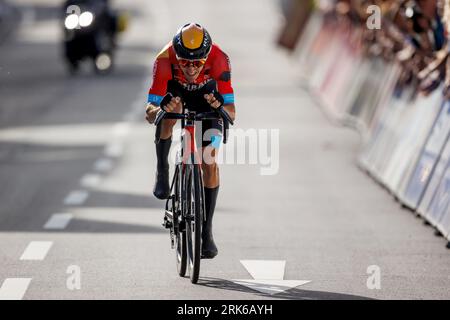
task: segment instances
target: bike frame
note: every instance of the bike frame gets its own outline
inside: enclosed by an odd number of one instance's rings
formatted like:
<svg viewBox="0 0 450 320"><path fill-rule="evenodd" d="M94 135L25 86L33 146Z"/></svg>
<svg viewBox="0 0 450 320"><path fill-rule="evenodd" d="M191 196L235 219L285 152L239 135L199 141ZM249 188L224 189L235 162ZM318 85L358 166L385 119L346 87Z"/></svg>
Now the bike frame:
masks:
<svg viewBox="0 0 450 320"><path fill-rule="evenodd" d="M182 185L184 182L183 175L185 174L186 166L189 165L202 164L202 156L199 152L195 138L196 134L195 116L195 112L187 112L187 118L181 120L182 131L181 136L181 146L179 152L181 157L177 158L174 176L170 189L171 193L174 187L181 188L181 185L175 187L176 176L179 175L178 179ZM176 218L178 214L168 211L169 206L169 202L172 202L172 207L175 207L174 199L170 196L166 202L166 217L170 220L174 227L178 228L178 223L175 223L174 218ZM200 174L200 179L203 180L203 173L201 165L198 166ZM181 216L182 222L187 217ZM174 243L172 238L172 248Z"/></svg>
<svg viewBox="0 0 450 320"><path fill-rule="evenodd" d="M202 164L202 156L199 152L196 142L196 128L195 121L193 118L189 118L183 121L182 126L183 131L182 134L182 157L183 169L186 164Z"/></svg>
<svg viewBox="0 0 450 320"><path fill-rule="evenodd" d="M163 110L159 113L155 121L157 127L163 118L182 120L181 146L176 158L175 174L170 189L171 196L167 199L163 226L170 229L171 244L173 250L175 242L175 237L177 241L177 266L179 275L184 277L187 267L186 263L189 264L191 283L197 283L200 269L201 235L202 221L206 220L205 211L202 164L203 158L197 147L196 140L196 121L223 118L224 130L223 141L226 143L228 125L233 123L228 114L224 111L223 107L219 107L216 111L211 112L199 113L183 110L183 114L169 113Z"/></svg>

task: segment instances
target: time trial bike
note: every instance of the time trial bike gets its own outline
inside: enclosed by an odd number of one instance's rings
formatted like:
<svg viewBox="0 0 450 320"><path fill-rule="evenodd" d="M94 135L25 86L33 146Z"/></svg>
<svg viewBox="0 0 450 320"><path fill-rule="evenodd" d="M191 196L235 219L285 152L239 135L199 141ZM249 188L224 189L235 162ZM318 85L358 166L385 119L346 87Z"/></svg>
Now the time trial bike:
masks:
<svg viewBox="0 0 450 320"><path fill-rule="evenodd" d="M187 105L181 113L169 113L162 109L154 120L157 127L163 119L174 119L181 120L182 131L180 148L177 152L175 170L170 189L170 195L166 202L163 226L169 230L172 250L175 248L177 269L179 276L184 277L188 268L191 282L195 284L198 280L200 271L202 228L205 217L205 209L202 168L201 166L202 156L198 151L195 139L196 122L205 120L222 119L223 123L223 143L227 143L229 124L233 125L233 121L222 106L210 112L199 113L190 110Z"/></svg>

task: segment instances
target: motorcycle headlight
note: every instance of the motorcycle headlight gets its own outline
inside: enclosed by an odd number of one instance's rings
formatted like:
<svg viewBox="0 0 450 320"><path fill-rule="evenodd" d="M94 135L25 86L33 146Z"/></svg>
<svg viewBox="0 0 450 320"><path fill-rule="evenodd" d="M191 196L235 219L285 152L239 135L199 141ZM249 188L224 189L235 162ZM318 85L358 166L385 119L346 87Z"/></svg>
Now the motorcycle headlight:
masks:
<svg viewBox="0 0 450 320"><path fill-rule="evenodd" d="M65 25L66 29L71 30L75 29L78 26L79 20L78 16L76 14L72 14L68 16L67 16L65 20Z"/></svg>
<svg viewBox="0 0 450 320"><path fill-rule="evenodd" d="M81 27L86 27L92 24L94 17L94 16L91 12L87 11L81 14L79 18L79 23Z"/></svg>

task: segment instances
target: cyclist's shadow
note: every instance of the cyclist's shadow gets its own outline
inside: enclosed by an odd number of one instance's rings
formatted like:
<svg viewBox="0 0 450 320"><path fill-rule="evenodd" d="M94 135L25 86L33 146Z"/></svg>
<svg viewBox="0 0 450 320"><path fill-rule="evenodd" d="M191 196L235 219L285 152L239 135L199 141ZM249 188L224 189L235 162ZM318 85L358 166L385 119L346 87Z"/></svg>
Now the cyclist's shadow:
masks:
<svg viewBox="0 0 450 320"><path fill-rule="evenodd" d="M217 289L256 294L262 297L276 299L299 300L374 300L371 298L360 296L338 293L319 291L304 290L296 288L293 288L277 294L266 294L246 287L227 280L207 277L201 277L196 285Z"/></svg>

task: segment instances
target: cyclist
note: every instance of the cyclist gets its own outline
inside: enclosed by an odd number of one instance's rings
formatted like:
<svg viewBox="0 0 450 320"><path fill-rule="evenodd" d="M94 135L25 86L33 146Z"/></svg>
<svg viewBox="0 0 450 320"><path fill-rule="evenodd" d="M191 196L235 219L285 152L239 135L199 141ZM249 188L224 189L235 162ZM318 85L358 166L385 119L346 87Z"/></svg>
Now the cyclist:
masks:
<svg viewBox="0 0 450 320"><path fill-rule="evenodd" d="M197 23L189 23L179 29L171 42L169 42L157 56L154 64L153 81L149 91L148 101L146 109L146 118L149 123L153 123L159 111L163 108L168 112L181 113L184 103L199 112L211 111L211 108L218 108L222 105L233 120L235 116L234 95L231 83L231 69L228 56L213 42L207 30ZM218 252L212 233L212 221L219 189L219 170L216 161L217 143L222 127L222 120L208 120L202 122L202 155L208 155L213 158L202 162L205 202L205 219L202 230L202 258L214 258ZM172 131L176 121L172 119L164 119L158 127L155 138L157 161L156 180L153 193L158 199L167 199L170 193L168 156L171 143ZM218 133L207 136L211 129ZM168 99L167 94L171 94Z"/></svg>

